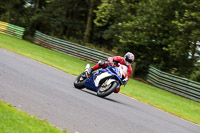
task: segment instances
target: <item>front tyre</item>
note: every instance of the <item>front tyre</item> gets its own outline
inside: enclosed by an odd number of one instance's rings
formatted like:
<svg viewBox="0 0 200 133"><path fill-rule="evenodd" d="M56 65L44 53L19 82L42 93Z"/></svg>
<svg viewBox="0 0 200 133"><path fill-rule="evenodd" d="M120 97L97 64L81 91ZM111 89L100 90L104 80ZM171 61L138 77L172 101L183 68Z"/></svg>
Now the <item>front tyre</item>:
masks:
<svg viewBox="0 0 200 133"><path fill-rule="evenodd" d="M101 97L105 97L109 95L113 92L114 92L118 85L116 82L112 82L109 87L108 89L104 90L100 89L104 86L100 86L98 91L97 92L97 96Z"/></svg>
<svg viewBox="0 0 200 133"><path fill-rule="evenodd" d="M86 77L84 72L78 76L75 80L74 83L74 87L79 89L83 89L85 87L85 83L87 79L87 77Z"/></svg>

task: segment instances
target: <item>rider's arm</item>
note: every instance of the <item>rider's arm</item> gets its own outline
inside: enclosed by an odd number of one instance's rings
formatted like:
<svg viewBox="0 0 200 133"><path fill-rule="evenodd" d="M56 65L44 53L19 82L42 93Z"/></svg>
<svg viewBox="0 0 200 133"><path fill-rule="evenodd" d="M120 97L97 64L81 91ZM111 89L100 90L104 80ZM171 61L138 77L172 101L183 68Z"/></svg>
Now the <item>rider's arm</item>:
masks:
<svg viewBox="0 0 200 133"><path fill-rule="evenodd" d="M115 57L110 57L108 59L109 62L111 61L111 62L117 62L117 63L123 62L123 60L124 58L119 56L115 56ZM128 73L127 76L128 76L128 81L130 76L131 76L131 73L132 73L132 68L131 65L129 65L127 67L128 68ZM109 60L111 60L109 61ZM121 64L122 64L122 63Z"/></svg>
<svg viewBox="0 0 200 133"><path fill-rule="evenodd" d="M127 65L128 71L128 73L126 78L122 81L123 85L126 85L128 81L132 71L132 68L130 64L128 67Z"/></svg>
<svg viewBox="0 0 200 133"><path fill-rule="evenodd" d="M124 59L123 58L119 56L114 56L116 57L110 57L106 60L109 60L107 61L111 63L115 62L116 64L122 62L120 61Z"/></svg>
<svg viewBox="0 0 200 133"><path fill-rule="evenodd" d="M132 68L131 65L128 65L127 68L128 68L128 72L127 77L128 75L128 79L129 81L129 77L130 77L132 72Z"/></svg>
<svg viewBox="0 0 200 133"><path fill-rule="evenodd" d="M108 59L107 57L108 62L113 62L113 57L109 57Z"/></svg>

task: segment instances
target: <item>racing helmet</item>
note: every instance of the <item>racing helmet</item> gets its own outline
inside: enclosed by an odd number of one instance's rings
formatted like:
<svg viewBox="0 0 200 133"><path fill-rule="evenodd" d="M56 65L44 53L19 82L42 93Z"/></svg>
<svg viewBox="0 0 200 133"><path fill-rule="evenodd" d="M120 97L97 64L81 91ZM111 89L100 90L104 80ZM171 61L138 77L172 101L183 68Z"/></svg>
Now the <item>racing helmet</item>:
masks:
<svg viewBox="0 0 200 133"><path fill-rule="evenodd" d="M127 52L124 56L124 62L126 65L130 65L134 60L134 56L131 52Z"/></svg>

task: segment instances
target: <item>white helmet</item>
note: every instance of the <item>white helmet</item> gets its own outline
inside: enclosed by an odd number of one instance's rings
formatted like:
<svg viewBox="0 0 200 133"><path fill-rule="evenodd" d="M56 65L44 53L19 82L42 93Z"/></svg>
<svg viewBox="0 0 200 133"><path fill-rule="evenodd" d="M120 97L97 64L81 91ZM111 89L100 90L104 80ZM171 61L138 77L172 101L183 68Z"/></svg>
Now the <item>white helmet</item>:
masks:
<svg viewBox="0 0 200 133"><path fill-rule="evenodd" d="M132 52L127 52L124 56L124 61L126 65L130 65L134 60L134 54L130 53Z"/></svg>

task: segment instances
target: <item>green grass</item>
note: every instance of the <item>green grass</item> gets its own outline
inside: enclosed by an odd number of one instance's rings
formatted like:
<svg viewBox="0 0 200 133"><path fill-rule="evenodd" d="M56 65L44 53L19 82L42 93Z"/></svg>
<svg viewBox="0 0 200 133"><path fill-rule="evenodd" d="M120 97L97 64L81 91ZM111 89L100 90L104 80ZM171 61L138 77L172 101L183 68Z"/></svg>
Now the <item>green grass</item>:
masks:
<svg viewBox="0 0 200 133"><path fill-rule="evenodd" d="M200 103L187 99L171 93L167 91L157 88L153 86L148 85L134 80L131 80L127 85L126 87L122 89L122 93L129 96L146 103L161 109L165 111L180 117L187 120L191 121L195 123L200 124Z"/></svg>
<svg viewBox="0 0 200 133"><path fill-rule="evenodd" d="M71 74L76 75L80 74L87 63L87 62L59 53L51 50L45 49L47 48L40 47L36 45L30 43L13 37L2 34L0 34L0 48L3 48L14 52L22 55L36 60L44 63L62 70L66 72Z"/></svg>
<svg viewBox="0 0 200 133"><path fill-rule="evenodd" d="M122 93L146 103L159 108L165 111L180 117L187 120L191 121L195 123L200 124L200 103L187 99L158 88L131 79L126 86L121 88L121 93ZM28 57L39 61L59 69L71 74L76 75L80 74L84 69L87 62L68 56L63 54L46 49L30 43L16 38L1 34L0 35L0 47L4 48L17 53Z"/></svg>
<svg viewBox="0 0 200 133"><path fill-rule="evenodd" d="M11 105L0 101L0 132L3 133L63 133L66 131L61 131L55 127L51 126L49 123L44 120L39 120L35 117L21 111L19 111Z"/></svg>

